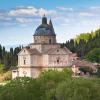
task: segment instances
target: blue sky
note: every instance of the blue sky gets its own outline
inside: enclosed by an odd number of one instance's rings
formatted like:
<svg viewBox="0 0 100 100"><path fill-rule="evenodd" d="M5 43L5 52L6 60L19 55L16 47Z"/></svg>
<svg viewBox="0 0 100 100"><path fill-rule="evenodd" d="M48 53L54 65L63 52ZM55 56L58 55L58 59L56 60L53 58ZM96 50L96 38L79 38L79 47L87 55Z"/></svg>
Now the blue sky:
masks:
<svg viewBox="0 0 100 100"><path fill-rule="evenodd" d="M45 13L48 18L48 20L51 18L53 22L56 34L57 34L57 38L58 42L64 42L74 37L82 32L89 32L96 29L100 27L100 0L0 0L0 44L1 44L7 47L12 46L14 46L22 44L27 44L33 42L32 34L33 35L34 33L36 28L40 23L41 25L41 18L44 14Z"/></svg>

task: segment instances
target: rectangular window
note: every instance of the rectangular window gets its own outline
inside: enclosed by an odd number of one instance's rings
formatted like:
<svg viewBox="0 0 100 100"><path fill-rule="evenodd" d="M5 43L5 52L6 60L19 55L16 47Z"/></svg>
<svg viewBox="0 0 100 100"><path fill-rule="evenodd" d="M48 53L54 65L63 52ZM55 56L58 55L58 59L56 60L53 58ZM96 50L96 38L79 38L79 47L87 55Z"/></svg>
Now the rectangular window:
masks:
<svg viewBox="0 0 100 100"><path fill-rule="evenodd" d="M24 66L26 64L26 60L24 60Z"/></svg>

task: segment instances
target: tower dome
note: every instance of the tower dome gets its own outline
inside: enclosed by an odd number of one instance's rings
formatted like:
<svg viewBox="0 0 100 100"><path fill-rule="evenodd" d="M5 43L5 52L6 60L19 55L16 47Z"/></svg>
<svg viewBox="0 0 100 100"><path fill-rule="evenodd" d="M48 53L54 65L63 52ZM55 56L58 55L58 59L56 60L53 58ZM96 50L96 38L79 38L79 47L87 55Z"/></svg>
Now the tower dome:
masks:
<svg viewBox="0 0 100 100"><path fill-rule="evenodd" d="M34 38L34 42L37 43L51 43L49 44L53 43L56 43L56 35L54 31L53 24L52 26L52 22L51 19L48 25L47 21L47 17L46 19L45 14L42 18L42 24L38 26L36 30L35 31L34 36L33 34Z"/></svg>

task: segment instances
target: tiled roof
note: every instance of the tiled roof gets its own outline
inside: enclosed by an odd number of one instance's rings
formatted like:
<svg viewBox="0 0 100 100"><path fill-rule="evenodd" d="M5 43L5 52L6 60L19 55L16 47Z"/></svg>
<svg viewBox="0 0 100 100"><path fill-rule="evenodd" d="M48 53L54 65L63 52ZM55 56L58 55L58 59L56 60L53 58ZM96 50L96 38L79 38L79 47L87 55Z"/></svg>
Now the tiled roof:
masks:
<svg viewBox="0 0 100 100"><path fill-rule="evenodd" d="M88 61L82 60L74 60L72 64L73 65L75 65L77 67L91 67L92 69L96 69L93 63Z"/></svg>
<svg viewBox="0 0 100 100"><path fill-rule="evenodd" d="M27 49L27 51L31 54L35 54L40 55L41 53L36 49Z"/></svg>
<svg viewBox="0 0 100 100"><path fill-rule="evenodd" d="M43 53L48 54L55 54L55 51L59 50L63 50L64 54L70 54L68 55L72 54L74 54L67 49L68 48L62 48L58 47L56 48L51 48L45 52ZM61 54L59 51L58 54Z"/></svg>

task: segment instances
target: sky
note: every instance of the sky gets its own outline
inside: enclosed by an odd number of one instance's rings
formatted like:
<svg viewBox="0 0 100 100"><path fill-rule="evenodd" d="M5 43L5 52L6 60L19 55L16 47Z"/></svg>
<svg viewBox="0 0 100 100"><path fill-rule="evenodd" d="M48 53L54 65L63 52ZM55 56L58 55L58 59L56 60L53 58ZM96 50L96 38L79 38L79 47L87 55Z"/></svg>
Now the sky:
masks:
<svg viewBox="0 0 100 100"><path fill-rule="evenodd" d="M55 32L57 35L57 41L62 43L73 38L81 33L86 32L90 32L100 28L100 0L0 0L0 44L1 44L7 48L16 46L21 45L25 45L33 42L33 35L36 29L41 23L41 19L44 14L45 14L49 21L51 17L54 26Z"/></svg>

